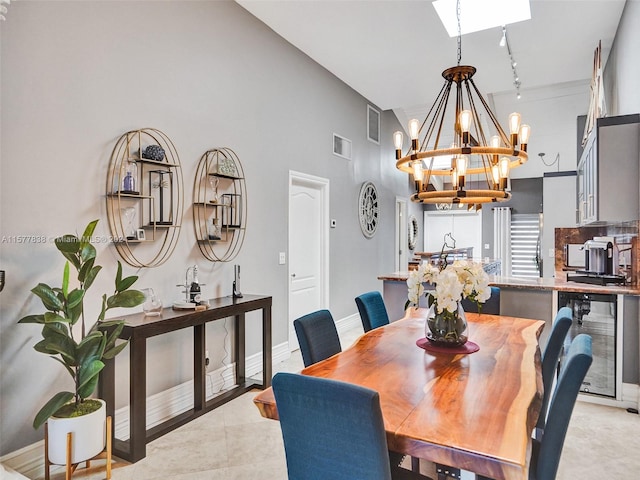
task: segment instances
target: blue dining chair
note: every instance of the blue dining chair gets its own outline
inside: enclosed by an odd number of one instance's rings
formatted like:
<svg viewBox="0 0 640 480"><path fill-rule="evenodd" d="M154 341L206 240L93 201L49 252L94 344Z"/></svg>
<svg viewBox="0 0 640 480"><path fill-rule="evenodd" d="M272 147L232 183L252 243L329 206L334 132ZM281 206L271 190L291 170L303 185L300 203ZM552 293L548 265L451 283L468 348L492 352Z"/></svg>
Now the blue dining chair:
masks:
<svg viewBox="0 0 640 480"><path fill-rule="evenodd" d="M570 328L572 323L572 310L568 307L562 307L558 312L554 320L552 329L542 356L542 374L544 390L542 404L535 432L535 438L540 439L546 424L548 405L558 365L560 355L566 335Z"/></svg>
<svg viewBox="0 0 640 480"><path fill-rule="evenodd" d="M461 303L463 308L465 312L469 312L478 313L478 311L484 314L500 315L500 287L491 287L491 296L485 303L481 304L479 309L477 304L468 298L463 299Z"/></svg>
<svg viewBox="0 0 640 480"><path fill-rule="evenodd" d="M425 476L391 465L387 449L386 436L378 392L364 387L335 380L289 373L278 373L273 378L272 385L278 411L284 445L289 480L363 480L430 479Z"/></svg>
<svg viewBox="0 0 640 480"><path fill-rule="evenodd" d="M355 300L365 333L371 330L390 323L387 311L381 294L377 291L372 291L363 294L355 298Z"/></svg>
<svg viewBox="0 0 640 480"><path fill-rule="evenodd" d="M574 406L581 386L586 374L592 363L592 340L590 336L585 334L580 334L574 338L571 344L564 364L561 370L558 381L551 400L545 428L541 440L533 440L533 444L529 480L555 480L566 434Z"/></svg>
<svg viewBox="0 0 640 480"><path fill-rule="evenodd" d="M585 334L580 334L572 341L551 400L545 429L540 440L532 439L532 452L530 461L529 480L555 480L567 431L571 416L581 385L592 362L592 340L590 336ZM478 475L476 480L490 480L485 477Z"/></svg>
<svg viewBox="0 0 640 480"><path fill-rule="evenodd" d="M325 359L337 353L341 352L341 346L334 320L330 312L326 309L310 313L294 320L294 326L302 355L304 366L306 367Z"/></svg>

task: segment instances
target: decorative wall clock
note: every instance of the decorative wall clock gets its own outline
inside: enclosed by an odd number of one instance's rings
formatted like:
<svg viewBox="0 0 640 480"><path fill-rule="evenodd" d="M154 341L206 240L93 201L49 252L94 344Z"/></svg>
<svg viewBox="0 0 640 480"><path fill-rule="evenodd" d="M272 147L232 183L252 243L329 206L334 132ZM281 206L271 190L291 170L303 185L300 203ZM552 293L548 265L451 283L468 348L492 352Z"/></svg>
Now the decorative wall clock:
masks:
<svg viewBox="0 0 640 480"><path fill-rule="evenodd" d="M366 182L362 184L360 191L358 204L359 212L359 217L361 229L365 237L370 238L374 236L377 229L379 218L379 211L378 194L375 185L371 182Z"/></svg>
<svg viewBox="0 0 640 480"><path fill-rule="evenodd" d="M418 235L418 223L416 218L413 214L409 216L408 231L408 247L411 251L415 249Z"/></svg>

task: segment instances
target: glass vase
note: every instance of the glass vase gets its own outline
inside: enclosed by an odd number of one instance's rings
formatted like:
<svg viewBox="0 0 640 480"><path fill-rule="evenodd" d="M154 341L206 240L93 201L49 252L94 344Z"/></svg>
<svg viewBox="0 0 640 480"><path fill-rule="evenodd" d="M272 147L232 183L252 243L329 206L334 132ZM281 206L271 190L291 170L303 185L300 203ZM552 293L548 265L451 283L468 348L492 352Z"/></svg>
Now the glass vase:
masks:
<svg viewBox="0 0 640 480"><path fill-rule="evenodd" d="M436 304L432 304L429 308L425 325L425 335L428 340L437 346L452 347L456 347L465 344L467 340L466 332L467 328L467 322L464 310L460 302L457 302L457 309L454 313L445 310L441 313L437 313Z"/></svg>

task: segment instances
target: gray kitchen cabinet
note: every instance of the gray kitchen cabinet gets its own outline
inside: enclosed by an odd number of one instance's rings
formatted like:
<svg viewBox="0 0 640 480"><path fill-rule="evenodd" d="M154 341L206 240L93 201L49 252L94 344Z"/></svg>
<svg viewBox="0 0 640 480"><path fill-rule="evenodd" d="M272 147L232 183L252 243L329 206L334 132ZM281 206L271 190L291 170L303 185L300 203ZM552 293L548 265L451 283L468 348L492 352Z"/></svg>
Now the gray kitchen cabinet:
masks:
<svg viewBox="0 0 640 480"><path fill-rule="evenodd" d="M577 196L577 224L583 225L603 224L634 220L640 218L640 170L640 114L619 116L596 119L596 124L590 134L578 163L576 188Z"/></svg>

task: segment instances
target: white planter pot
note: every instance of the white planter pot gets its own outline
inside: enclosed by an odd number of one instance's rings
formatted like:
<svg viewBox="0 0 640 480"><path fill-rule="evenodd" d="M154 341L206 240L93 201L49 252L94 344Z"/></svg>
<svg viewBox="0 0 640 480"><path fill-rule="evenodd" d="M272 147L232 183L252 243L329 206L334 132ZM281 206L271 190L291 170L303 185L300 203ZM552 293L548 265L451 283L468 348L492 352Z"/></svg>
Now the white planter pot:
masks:
<svg viewBox="0 0 640 480"><path fill-rule="evenodd" d="M48 428L48 455L51 464L66 465L66 459L67 433L72 432L72 454L71 463L76 464L92 458L104 450L106 443L106 404L103 400L99 400L102 404L98 410L87 415L71 418L60 418L52 417L47 420Z"/></svg>

